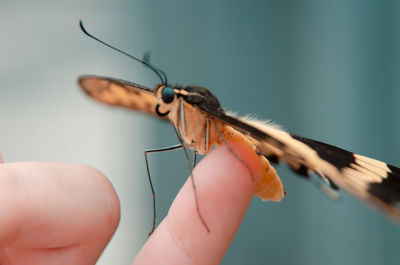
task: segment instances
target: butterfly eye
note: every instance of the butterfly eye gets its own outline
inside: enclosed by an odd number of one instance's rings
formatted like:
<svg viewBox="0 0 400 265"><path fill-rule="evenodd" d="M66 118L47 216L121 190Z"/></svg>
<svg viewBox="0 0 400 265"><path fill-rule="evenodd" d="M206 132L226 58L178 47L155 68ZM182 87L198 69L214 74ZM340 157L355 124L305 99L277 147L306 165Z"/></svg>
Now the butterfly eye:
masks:
<svg viewBox="0 0 400 265"><path fill-rule="evenodd" d="M164 87L161 94L162 99L164 103L170 103L174 100L175 94L172 88L168 87Z"/></svg>

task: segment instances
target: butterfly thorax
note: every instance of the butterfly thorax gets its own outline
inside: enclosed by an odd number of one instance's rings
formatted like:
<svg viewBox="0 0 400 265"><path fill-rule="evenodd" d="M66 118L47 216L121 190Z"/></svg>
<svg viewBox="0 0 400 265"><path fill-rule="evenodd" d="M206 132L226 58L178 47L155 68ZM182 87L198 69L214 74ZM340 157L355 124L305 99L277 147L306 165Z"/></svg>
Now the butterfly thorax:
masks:
<svg viewBox="0 0 400 265"><path fill-rule="evenodd" d="M171 102L166 102L163 100L162 93L163 87L156 88L157 103L159 104L159 111L161 114L168 113L167 116L179 133L181 137L188 147L196 151L201 154L206 154L214 144L220 141L221 135L221 131L223 131L223 123L214 119L208 114L200 110L198 106L203 105L213 109L219 109L219 111L223 111L220 107L220 103L214 95L206 89L201 87L188 86L184 88L176 87L172 88L176 96Z"/></svg>

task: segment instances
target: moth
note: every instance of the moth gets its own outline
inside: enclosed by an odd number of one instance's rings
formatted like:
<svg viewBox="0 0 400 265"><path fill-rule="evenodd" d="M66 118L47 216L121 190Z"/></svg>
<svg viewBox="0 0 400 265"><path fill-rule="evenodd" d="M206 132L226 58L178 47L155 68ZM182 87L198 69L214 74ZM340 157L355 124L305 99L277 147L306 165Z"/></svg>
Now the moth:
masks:
<svg viewBox="0 0 400 265"><path fill-rule="evenodd" d="M146 60L141 60L115 48L89 34L84 28L81 21L80 26L86 35L142 63L152 70L162 81L153 89L137 84L114 78L89 75L79 77L79 85L91 98L106 104L143 112L171 123L181 144L160 151L174 150L180 148L184 150L188 160L187 149L192 149L195 153L206 154L215 145L225 144L229 149L229 143L237 141L247 144L257 153L263 166L263 173L261 177L255 194L264 200L280 201L285 195L282 183L274 168L270 165L269 161L276 163L283 161L297 174L308 179L313 171L333 190L343 189L367 204L381 211L392 220L400 222L400 211L396 204L400 202L400 169L396 167L374 159L347 151L329 144L291 134L274 125L245 117L239 117L223 109L218 100L210 91L205 88L197 86L172 86L168 83L166 74ZM195 196L198 214L207 230L209 230L205 221L201 216L197 200ZM247 165L230 149L232 154L242 163ZM192 176L193 189L195 189L194 180ZM153 218L153 230L155 220ZM147 158L146 163L148 169Z"/></svg>

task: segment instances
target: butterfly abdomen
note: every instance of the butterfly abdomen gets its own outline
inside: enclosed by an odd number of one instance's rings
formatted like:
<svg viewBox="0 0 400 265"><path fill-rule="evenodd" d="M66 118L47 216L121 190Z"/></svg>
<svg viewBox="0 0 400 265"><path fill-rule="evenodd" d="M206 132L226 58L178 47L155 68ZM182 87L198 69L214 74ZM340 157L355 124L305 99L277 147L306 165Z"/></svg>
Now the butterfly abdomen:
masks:
<svg viewBox="0 0 400 265"><path fill-rule="evenodd" d="M258 184L255 193L255 195L266 201L270 200L275 202L279 202L285 195L284 187L275 169L263 155L259 155L260 160L262 167L262 172L260 177L258 180ZM247 145L251 148L258 154L256 147L254 145L247 137L230 126L224 125L221 131L223 136L228 143L233 142L239 142L243 143ZM223 138L218 140L217 144L224 144Z"/></svg>

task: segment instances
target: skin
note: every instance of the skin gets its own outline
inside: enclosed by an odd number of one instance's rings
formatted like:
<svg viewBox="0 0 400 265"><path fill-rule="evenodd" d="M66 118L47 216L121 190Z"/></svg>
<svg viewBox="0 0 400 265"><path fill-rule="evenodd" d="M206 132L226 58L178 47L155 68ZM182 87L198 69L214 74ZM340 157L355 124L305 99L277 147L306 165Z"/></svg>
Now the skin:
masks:
<svg viewBox="0 0 400 265"><path fill-rule="evenodd" d="M0 168L0 261L1 265L14 264L95 264L117 228L120 216L119 202L115 191L105 176L91 167L77 164L42 162L1 163ZM189 178L175 199L168 214L134 259L132 264L219 264L233 239L238 229L254 193L257 181L252 181L248 170L222 145L211 152L195 167L194 173L201 213L212 232L208 233L200 221L195 208L192 184ZM252 168L254 177L259 177L261 167L257 155L242 144L234 143L231 148Z"/></svg>

